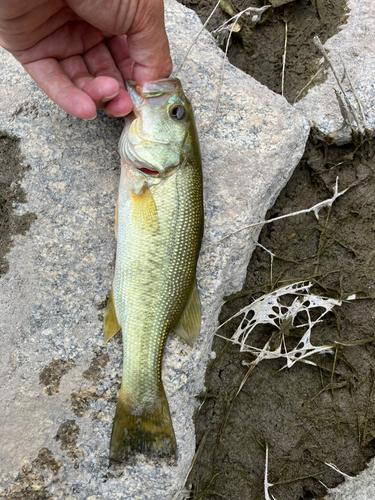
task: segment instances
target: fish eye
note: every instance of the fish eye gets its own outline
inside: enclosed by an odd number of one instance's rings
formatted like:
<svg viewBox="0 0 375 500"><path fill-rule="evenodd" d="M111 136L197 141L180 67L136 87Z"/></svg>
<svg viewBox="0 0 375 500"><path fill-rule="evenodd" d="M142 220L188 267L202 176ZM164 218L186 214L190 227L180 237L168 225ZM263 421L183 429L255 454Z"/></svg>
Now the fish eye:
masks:
<svg viewBox="0 0 375 500"><path fill-rule="evenodd" d="M169 112L170 115L173 120L180 121L184 119L187 115L187 113L185 107L181 105L176 105L172 107Z"/></svg>

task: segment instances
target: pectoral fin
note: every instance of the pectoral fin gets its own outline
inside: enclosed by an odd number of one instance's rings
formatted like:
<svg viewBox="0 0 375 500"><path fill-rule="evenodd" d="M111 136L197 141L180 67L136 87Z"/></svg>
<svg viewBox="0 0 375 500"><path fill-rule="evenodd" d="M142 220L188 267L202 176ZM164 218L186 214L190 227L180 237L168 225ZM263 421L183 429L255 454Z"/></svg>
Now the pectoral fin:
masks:
<svg viewBox="0 0 375 500"><path fill-rule="evenodd" d="M132 207L132 216L140 228L143 228L143 230L154 231L158 229L158 222L157 209L152 195L149 188L145 187L139 194L132 192L132 198L133 202Z"/></svg>
<svg viewBox="0 0 375 500"><path fill-rule="evenodd" d="M177 324L173 328L176 334L188 344L192 347L199 334L201 325L201 310L199 297L198 295L196 279L194 278L193 285L184 310Z"/></svg>
<svg viewBox="0 0 375 500"><path fill-rule="evenodd" d="M104 316L104 323L103 327L104 333L104 344L106 344L116 333L120 331L121 328L119 324L117 319L113 297L113 288L112 286L108 301L105 309Z"/></svg>

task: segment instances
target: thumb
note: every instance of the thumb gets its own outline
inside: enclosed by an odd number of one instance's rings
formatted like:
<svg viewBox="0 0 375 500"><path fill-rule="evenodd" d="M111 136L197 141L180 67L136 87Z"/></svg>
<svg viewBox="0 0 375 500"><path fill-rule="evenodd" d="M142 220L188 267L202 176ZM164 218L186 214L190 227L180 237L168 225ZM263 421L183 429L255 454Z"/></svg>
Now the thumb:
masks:
<svg viewBox="0 0 375 500"><path fill-rule="evenodd" d="M133 72L132 77L135 81L142 82L160 79L169 77L172 71L172 63L167 35L166 34L164 22L164 9L163 0L140 0L133 22L127 34L128 48L130 57L134 62Z"/></svg>

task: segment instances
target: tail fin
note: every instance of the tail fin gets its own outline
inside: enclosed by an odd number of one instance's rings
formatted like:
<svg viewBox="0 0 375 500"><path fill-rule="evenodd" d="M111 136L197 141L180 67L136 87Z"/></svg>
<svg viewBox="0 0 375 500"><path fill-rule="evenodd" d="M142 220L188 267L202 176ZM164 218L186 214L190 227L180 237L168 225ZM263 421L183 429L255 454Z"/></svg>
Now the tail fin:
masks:
<svg viewBox="0 0 375 500"><path fill-rule="evenodd" d="M110 448L110 459L114 461L122 462L132 455L139 453L147 455L153 458L175 458L177 453L177 448L167 400L163 389L162 395L154 408L152 413L141 410L134 410L134 405L127 402L125 397L121 390L120 391L112 432Z"/></svg>

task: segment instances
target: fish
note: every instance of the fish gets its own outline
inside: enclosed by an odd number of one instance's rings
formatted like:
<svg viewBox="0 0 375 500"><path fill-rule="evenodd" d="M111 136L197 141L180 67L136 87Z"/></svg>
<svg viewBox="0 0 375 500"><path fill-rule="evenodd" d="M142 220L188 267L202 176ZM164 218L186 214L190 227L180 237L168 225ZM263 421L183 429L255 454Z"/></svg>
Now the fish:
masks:
<svg viewBox="0 0 375 500"><path fill-rule="evenodd" d="M119 143L121 170L115 227L117 238L117 248L114 278L104 317L104 342L109 341L121 328L123 340L123 377L119 392L110 445L110 461L122 462L139 453L154 458L176 459L177 446L168 403L161 378L163 352L167 337L172 330L192 347L199 334L201 323L201 309L196 280L196 268L203 232L203 186L200 148L191 104L184 93L181 83L176 77L144 83L127 81L127 90L133 102L133 112L127 119Z"/></svg>

